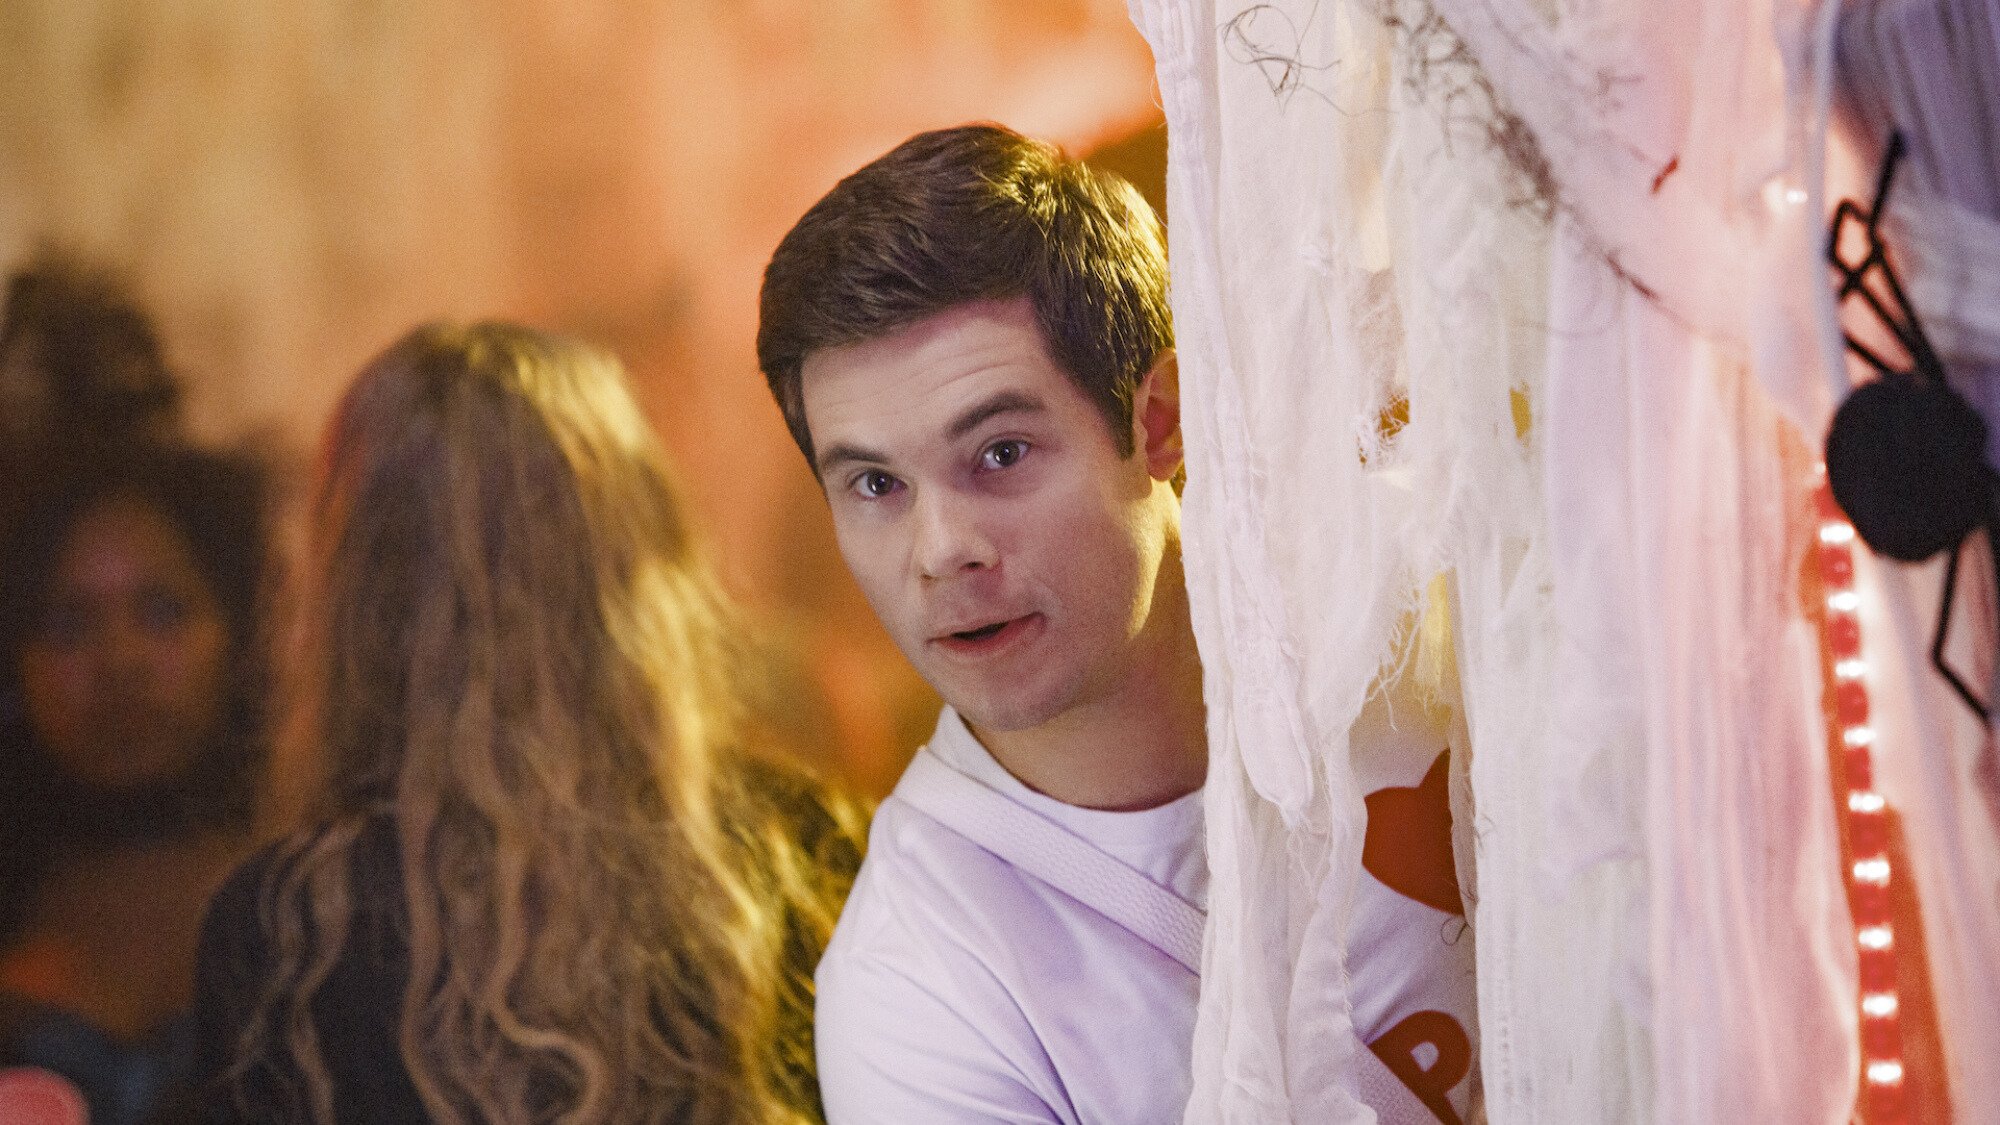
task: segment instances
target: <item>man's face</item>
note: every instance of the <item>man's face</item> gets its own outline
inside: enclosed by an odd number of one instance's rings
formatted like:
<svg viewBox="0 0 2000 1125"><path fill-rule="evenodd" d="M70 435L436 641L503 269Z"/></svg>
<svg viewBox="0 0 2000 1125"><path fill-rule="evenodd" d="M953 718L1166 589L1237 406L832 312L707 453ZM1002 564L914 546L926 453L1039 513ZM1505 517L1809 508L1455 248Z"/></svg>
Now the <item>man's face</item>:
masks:
<svg viewBox="0 0 2000 1125"><path fill-rule="evenodd" d="M935 315L884 338L811 354L803 368L803 402L842 553L881 621L922 675L975 726L1000 731L1028 730L1123 689L1173 645L1152 613L1161 561L1177 534L1178 507L1160 456L1121 456L1104 417L1049 356L1026 299L972 303Z"/></svg>

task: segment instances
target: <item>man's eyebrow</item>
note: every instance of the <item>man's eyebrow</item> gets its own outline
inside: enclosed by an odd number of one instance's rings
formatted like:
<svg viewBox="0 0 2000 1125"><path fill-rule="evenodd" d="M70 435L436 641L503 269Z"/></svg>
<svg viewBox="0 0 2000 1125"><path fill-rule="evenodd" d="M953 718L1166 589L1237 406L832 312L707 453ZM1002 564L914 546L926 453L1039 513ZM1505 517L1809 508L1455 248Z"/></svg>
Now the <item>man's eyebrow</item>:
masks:
<svg viewBox="0 0 2000 1125"><path fill-rule="evenodd" d="M837 443L819 452L816 461L819 474L825 476L838 466L847 463L863 463L886 464L889 459L887 455L868 448L847 443Z"/></svg>
<svg viewBox="0 0 2000 1125"><path fill-rule="evenodd" d="M1021 391L1002 391L966 411L950 424L947 433L949 440L958 440L987 421L997 416L1014 413L1038 414L1048 409L1040 398Z"/></svg>

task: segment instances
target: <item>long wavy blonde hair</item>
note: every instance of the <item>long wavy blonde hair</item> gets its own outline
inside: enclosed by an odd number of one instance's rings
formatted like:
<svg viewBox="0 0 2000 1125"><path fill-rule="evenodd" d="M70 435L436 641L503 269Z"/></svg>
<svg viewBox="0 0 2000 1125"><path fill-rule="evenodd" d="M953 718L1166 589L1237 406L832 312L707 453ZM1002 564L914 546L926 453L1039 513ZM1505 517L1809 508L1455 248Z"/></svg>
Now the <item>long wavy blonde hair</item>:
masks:
<svg viewBox="0 0 2000 1125"><path fill-rule="evenodd" d="M742 630L694 546L678 495L614 361L577 343L518 327L492 323L419 328L365 369L330 424L318 481L295 703L281 747L280 775L304 781L293 803L310 828L288 836L261 899L279 970L243 1039L239 1062L260 1050L290 1063L304 1111L331 1122L334 1097L309 1006L348 944L357 906L349 868L369 824L394 824L410 954L400 1027L400 1053L431 1117L444 1122L798 1122L821 1116L812 1071L810 974L859 859L860 810L793 769L749 752L759 743Z"/></svg>

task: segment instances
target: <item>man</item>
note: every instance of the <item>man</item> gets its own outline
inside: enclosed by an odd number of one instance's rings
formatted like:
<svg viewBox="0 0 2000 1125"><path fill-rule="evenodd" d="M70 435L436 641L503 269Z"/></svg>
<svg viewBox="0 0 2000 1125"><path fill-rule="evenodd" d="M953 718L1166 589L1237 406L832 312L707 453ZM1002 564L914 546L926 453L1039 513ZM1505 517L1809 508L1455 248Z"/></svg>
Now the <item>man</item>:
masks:
<svg viewBox="0 0 2000 1125"><path fill-rule="evenodd" d="M832 1122L1175 1122L1187 1101L1206 875L1199 791L1207 769L1200 673L1181 568L1177 487L1183 451L1159 222L1133 188L1001 127L971 126L918 135L839 184L784 238L766 271L758 356L790 429L827 495L843 555L888 632L947 703L933 737L876 816L868 857L817 975L819 1079Z"/></svg>

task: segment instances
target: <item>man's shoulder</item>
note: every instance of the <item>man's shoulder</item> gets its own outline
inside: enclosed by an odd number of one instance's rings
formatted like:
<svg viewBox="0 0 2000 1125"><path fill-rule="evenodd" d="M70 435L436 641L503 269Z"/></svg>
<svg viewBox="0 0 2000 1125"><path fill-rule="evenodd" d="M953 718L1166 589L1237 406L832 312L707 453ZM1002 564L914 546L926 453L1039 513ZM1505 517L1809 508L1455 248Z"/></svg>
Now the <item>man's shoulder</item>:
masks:
<svg viewBox="0 0 2000 1125"><path fill-rule="evenodd" d="M1023 1007L1031 1007L1032 982L1020 971L1026 939L992 905L1025 891L1023 875L908 802L891 796L878 808L859 876L817 970L816 1033L820 1078L831 1121L962 1120L962 1100L1019 1111L995 1119L1045 1122L1062 1089Z"/></svg>
<svg viewBox="0 0 2000 1125"><path fill-rule="evenodd" d="M1061 1003L1094 983L1075 979L1071 969L1088 964L1109 965L1117 978L1161 979L1156 986L1179 992L1183 983L1192 989L1192 975L1163 953L1086 904L997 855L908 800L893 795L883 802L872 826L868 853L820 968L823 987L844 970L853 975L893 975L968 1003L977 999L971 993L989 993L1028 1008Z"/></svg>
<svg viewBox="0 0 2000 1125"><path fill-rule="evenodd" d="M880 956L913 942L929 944L964 944L964 923L993 917L996 901L1020 898L1032 892L1031 878L952 828L893 794L881 803L871 824L868 849L829 951L861 952L860 945Z"/></svg>
<svg viewBox="0 0 2000 1125"><path fill-rule="evenodd" d="M892 796L878 810L863 868L818 972L820 1076L835 1120L964 1120L952 1107L976 1106L980 1121L1170 1120L1183 1102L1197 986L1192 973L1096 911L995 855L909 801ZM854 1108L908 1095L907 1114L856 1113Z"/></svg>
<svg viewBox="0 0 2000 1125"><path fill-rule="evenodd" d="M838 977L899 978L949 1001L983 1007L992 1002L1032 1003L1028 995L1041 991L1048 975L1046 958L1066 945L1101 944L1108 923L1086 906L984 848L952 826L894 794L878 808L871 830L867 855L820 966L821 987L841 988Z"/></svg>

